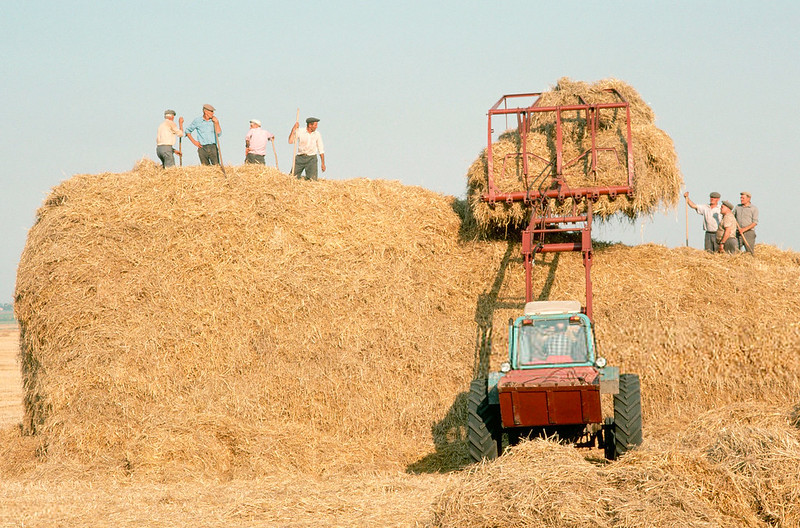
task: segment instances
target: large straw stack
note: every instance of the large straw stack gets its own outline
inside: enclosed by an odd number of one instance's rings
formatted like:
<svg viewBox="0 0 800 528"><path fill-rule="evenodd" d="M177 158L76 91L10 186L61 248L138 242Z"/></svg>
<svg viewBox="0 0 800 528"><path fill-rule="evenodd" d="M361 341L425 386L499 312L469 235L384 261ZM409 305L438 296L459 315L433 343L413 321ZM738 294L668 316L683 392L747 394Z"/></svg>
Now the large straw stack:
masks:
<svg viewBox="0 0 800 528"><path fill-rule="evenodd" d="M286 473L328 476L378 470L422 472L463 468L467 463L464 447L465 394L472 376L504 360L507 320L523 310L524 280L516 241L459 241L461 225L453 199L395 182L358 180L303 182L264 168L230 168L226 179L218 169L198 167L74 177L53 190L38 214L19 266L15 306L21 323L28 431L36 431L39 455L55 463L72 461L106 471L175 478L195 474L226 478ZM798 513L788 506L795 480L797 431L786 418L800 393L800 327L791 315L800 311L798 254L760 244L755 258L649 245L629 247L596 243L593 270L598 347L611 364L642 376L645 440L642 451L601 471L579 454L551 444L525 444L517 455L488 466L484 480L458 479L434 511L443 526L460 510L470 511L467 487L494 498L487 515L511 511L518 497L509 491L495 497L489 483L509 477L506 464L518 463L519 481L534 486L543 472L553 483L528 490L547 510L535 519L574 518L577 526L600 521L609 510L596 501L608 491L615 512L634 526L658 506L679 523L701 510L709 526L733 516L747 521L766 512L789 525ZM583 299L583 267L579 254L537 257L534 292L538 299ZM665 510L666 492L686 510ZM577 479L588 484L566 495Z"/></svg>
<svg viewBox="0 0 800 528"><path fill-rule="evenodd" d="M619 79L606 79L590 84L562 78L553 89L542 94L539 107L564 106L586 103L618 103L621 97L630 104L635 179L633 197L621 196L614 200L602 196L593 206L593 212L602 219L619 213L631 219L643 214L649 214L661 207L673 207L677 202L682 181L673 144L668 135L656 126L654 113L633 88ZM556 155L555 134L555 114L551 112L534 113L526 150L554 164L548 168L545 161L531 160L529 179L525 181L521 164L515 155L521 151L519 134L516 129L508 131L493 144L494 182L500 192L518 192L550 188ZM599 151L597 174L593 174L587 156L564 170L565 181L571 187L614 186L627 184L627 155L625 113L623 109L606 109L599 112L598 148L612 148L616 151ZM519 227L528 221L530 210L519 202L488 204L481 199L488 190L487 150L485 148L468 170L468 194L473 213L480 227L486 230L493 228ZM591 148L591 137L584 112L572 111L562 113L564 138L563 143L564 163L576 159ZM549 200L554 212L569 213L572 209L572 199L561 202ZM586 205L584 201L577 206L577 212L584 212ZM612 88L620 95L603 91Z"/></svg>
<svg viewBox="0 0 800 528"><path fill-rule="evenodd" d="M28 430L36 431L47 444L47 455L129 470L257 474L276 465L333 470L372 461L378 466L408 463L434 448L429 425L446 414L459 390L470 382L475 299L486 280L458 244L459 221L450 198L390 181L301 182L270 169L242 168L228 170L227 180L217 168L147 169L126 173L76 176L54 189L39 212L18 270L16 310L21 323Z"/></svg>

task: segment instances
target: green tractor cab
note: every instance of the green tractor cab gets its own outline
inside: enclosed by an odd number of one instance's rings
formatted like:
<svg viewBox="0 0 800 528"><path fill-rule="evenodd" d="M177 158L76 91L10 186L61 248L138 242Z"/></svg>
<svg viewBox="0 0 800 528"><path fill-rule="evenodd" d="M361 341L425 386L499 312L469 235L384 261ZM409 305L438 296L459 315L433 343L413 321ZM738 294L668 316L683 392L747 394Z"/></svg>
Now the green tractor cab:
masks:
<svg viewBox="0 0 800 528"><path fill-rule="evenodd" d="M607 459L614 459L642 442L641 398L638 375L619 373L619 368L606 365L605 359L596 355L592 324L577 301L539 301L526 303L524 315L509 323L509 356L499 372L490 372L486 379L477 379L472 382L469 396L468 435L470 455L473 460L493 459L502 453L504 445L517 443L521 438L539 436L554 437L578 446L602 448ZM601 407L601 394L612 394L614 398L614 418L603 418Z"/></svg>

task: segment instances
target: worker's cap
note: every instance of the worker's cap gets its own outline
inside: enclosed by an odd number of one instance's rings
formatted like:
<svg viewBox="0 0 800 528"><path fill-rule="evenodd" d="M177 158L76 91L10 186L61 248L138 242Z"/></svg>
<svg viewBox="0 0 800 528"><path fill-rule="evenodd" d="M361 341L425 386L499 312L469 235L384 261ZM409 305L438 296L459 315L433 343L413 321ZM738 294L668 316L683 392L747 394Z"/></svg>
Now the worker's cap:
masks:
<svg viewBox="0 0 800 528"><path fill-rule="evenodd" d="M212 105L208 104L204 104L203 106L203 110L207 110L213 112L215 111L215 109Z"/></svg>
<svg viewBox="0 0 800 528"><path fill-rule="evenodd" d="M750 192L746 191L742 191L741 193L740 191L740 195L744 195L750 197L752 196Z"/></svg>
<svg viewBox="0 0 800 528"><path fill-rule="evenodd" d="M734 208L734 206L728 201L726 200L722 202L722 205L726 206L728 209L733 210Z"/></svg>
<svg viewBox="0 0 800 528"><path fill-rule="evenodd" d="M310 117L306 119L306 123L309 124L311 124L315 122L319 122L321 120L319 119L314 117Z"/></svg>
<svg viewBox="0 0 800 528"><path fill-rule="evenodd" d="M164 113L165 116L170 115L171 115L175 116L176 114L175 110L167 109Z"/></svg>
<svg viewBox="0 0 800 528"><path fill-rule="evenodd" d="M260 127L261 125L261 124L260 120L256 119L252 119L248 122L255 124Z"/></svg>
<svg viewBox="0 0 800 528"><path fill-rule="evenodd" d="M717 199L721 197L720 193L716 192L711 192L710 195L711 198L717 198Z"/></svg>

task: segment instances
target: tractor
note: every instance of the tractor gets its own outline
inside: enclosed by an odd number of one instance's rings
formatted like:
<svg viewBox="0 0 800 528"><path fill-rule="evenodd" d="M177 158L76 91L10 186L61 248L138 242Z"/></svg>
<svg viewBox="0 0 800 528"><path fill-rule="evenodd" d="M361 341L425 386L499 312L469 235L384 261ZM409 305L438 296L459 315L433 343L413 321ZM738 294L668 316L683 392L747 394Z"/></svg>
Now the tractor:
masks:
<svg viewBox="0 0 800 528"><path fill-rule="evenodd" d="M632 195L634 178L629 105L618 92L610 90L617 97L615 102L591 103L579 99L574 105L549 107L541 104L541 93L505 95L489 110L489 144L487 148L487 191L481 198L488 203L521 202L530 209L530 221L522 233L522 248L526 285L524 310L521 315L509 321L508 338L508 359L501 364L499 372L491 372L472 381L469 392L467 434L470 458L474 461L493 459L502 454L505 446L515 444L523 438L548 437L577 446L602 449L607 459L613 460L642 443L642 422L640 380L637 374L622 374L597 353L592 310L591 264L593 255L591 236L593 203L601 196ZM585 271L586 305L574 300L533 300L532 273L536 253L581 251ZM625 138L627 153L627 180L618 185L571 187L567 182L570 168L577 165L598 172L598 156L615 149L599 146L595 138L600 112L624 112L626 125L620 128L620 135ZM515 115L518 123L519 151L509 155L521 170L524 190L502 193L493 182L492 118L503 115ZM585 118L591 146L575 159L565 161L562 152L562 116L563 112L580 112ZM548 112L555 116L553 128L555 154L527 152L526 136L530 129L532 116L538 112ZM613 416L603 417L601 394L613 395ZM570 198L572 213L554 211L553 204ZM534 98L532 105L513 106L518 98ZM573 241L554 240L560 236L573 236Z"/></svg>

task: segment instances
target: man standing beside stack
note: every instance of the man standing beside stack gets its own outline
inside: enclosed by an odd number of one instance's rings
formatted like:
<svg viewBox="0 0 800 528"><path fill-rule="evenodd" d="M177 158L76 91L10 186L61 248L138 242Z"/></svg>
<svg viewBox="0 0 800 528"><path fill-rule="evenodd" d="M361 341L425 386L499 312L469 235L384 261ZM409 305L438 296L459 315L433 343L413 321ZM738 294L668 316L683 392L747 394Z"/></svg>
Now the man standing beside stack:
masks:
<svg viewBox="0 0 800 528"><path fill-rule="evenodd" d="M305 169L305 180L317 180L317 154L319 154L322 171L325 172L326 168L324 153L324 147L320 133L317 131L319 119L314 117L310 117L306 119L307 127L300 130L298 121L295 123L289 137L288 142L293 145L297 140L297 154L295 158L295 165L293 174L299 179Z"/></svg>
<svg viewBox="0 0 800 528"><path fill-rule="evenodd" d="M250 129L245 138L245 143L246 147L245 154L245 163L265 165L266 146L268 142L274 140L274 136L266 130L262 128L260 120L253 118L250 122Z"/></svg>
<svg viewBox="0 0 800 528"><path fill-rule="evenodd" d="M157 129L157 155L162 163L162 168L175 167L174 155L175 151L173 147L176 137L182 137L184 134L183 129L183 117L179 118L180 129L174 122L176 111L167 109L164 113L165 119ZM181 152L177 151L178 156L182 156Z"/></svg>
<svg viewBox="0 0 800 528"><path fill-rule="evenodd" d="M720 221L716 236L719 253L726 252L730 254L734 254L738 252L738 245L735 237L736 229L736 223L733 212L733 205L728 201L722 201L720 208L722 217Z"/></svg>
<svg viewBox="0 0 800 528"><path fill-rule="evenodd" d="M689 197L689 193L685 191L684 196L687 202L688 206L696 210L699 214L703 215L703 227L705 232L704 247L705 251L714 253L718 251L717 236L717 231L719 227L719 222L721 218L720 205L720 194L717 192L710 192L710 204L695 204Z"/></svg>
<svg viewBox="0 0 800 528"><path fill-rule="evenodd" d="M201 117L195 118L192 122L185 130L186 137L198 148L198 155L202 165L219 165L219 154L217 144L217 136L221 135L221 129L218 119L214 114L215 110L209 103L203 106L203 113ZM191 136L193 132L197 135L197 139Z"/></svg>
<svg viewBox="0 0 800 528"><path fill-rule="evenodd" d="M758 222L758 209L751 204L751 193L747 191L740 192L740 204L736 206L734 213L738 227L737 239L739 244L739 250L743 248L749 253L754 256L754 250L756 239L755 228Z"/></svg>

